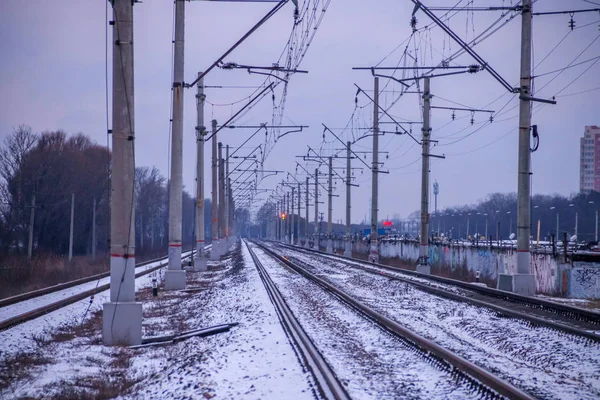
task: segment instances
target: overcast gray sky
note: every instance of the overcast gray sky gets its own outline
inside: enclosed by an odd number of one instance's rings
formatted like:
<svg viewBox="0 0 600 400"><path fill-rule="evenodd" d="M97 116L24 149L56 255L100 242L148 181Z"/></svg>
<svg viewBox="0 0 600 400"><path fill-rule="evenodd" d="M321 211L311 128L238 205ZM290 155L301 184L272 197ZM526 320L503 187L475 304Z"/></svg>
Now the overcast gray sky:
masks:
<svg viewBox="0 0 600 400"><path fill-rule="evenodd" d="M37 131L62 129L69 133L84 132L100 143L106 143L105 72L105 1L67 0L56 2L40 0L1 0L0 5L0 135L5 136L22 123ZM333 0L301 66L310 73L293 75L289 87L283 122L310 125L311 129L282 138L270 153L264 168L295 172L296 155L306 154L307 145L326 153L341 146L328 134L323 144L321 122L333 128L345 128L354 109L355 83L366 89L372 89L372 78L369 71L352 71L353 66L372 66L385 59L381 66L397 66L405 46L391 52L412 33L409 23L413 6L410 0ZM448 100L472 107L502 110L491 125L482 123L489 117L476 113L472 127L469 113L456 112L456 121L451 121L451 111L432 110L432 137L441 141L433 153L446 155L446 160L433 160L430 177L440 183L439 208L474 202L490 193L517 191L517 101L487 71L472 75L432 79L433 106L453 106ZM533 192L571 194L579 189L579 141L585 125L600 125L600 63L591 62L535 79L536 97L549 98L560 92L556 106L534 104L533 123L538 125L542 143L533 157ZM137 165L155 165L167 176L168 168L173 1L148 0L135 6L135 100ZM188 83L258 21L274 4L249 4L195 1L186 3L185 77ZM600 56L600 13L575 14L576 30L570 31L568 15L534 17L534 65L551 53L535 70L535 76ZM419 208L421 150L408 137L388 134L380 138L380 149L390 152L383 169L390 170L390 175L380 175L380 217L407 214ZM293 7L291 2L226 60L240 63L268 66L277 61L285 45L293 23ZM519 79L520 16L473 48L512 85ZM410 44L412 56L418 55L420 65L433 65L459 48L437 29L418 33ZM195 88L185 93L184 132L184 186L193 193L195 169ZM212 118L224 123L242 104L220 106L245 99L255 89L207 89L206 126ZM464 39L470 40L500 16L498 12L460 13L450 20L450 26ZM205 85L261 85L264 77L247 74L244 70L214 70L206 78ZM353 222L369 216L370 174L356 172L358 188L353 188ZM406 94L389 111L397 119L421 121L418 95ZM240 124L271 123L272 100L269 96L236 123ZM590 8L595 6L583 0L539 0L534 11ZM371 125L373 110L367 99L361 95L350 127L361 128ZM234 147L240 144L251 131L225 130L219 140ZM334 220L344 218L345 189L338 183L338 197L334 201ZM381 103L388 108L400 88L397 84L388 86L381 96ZM508 5L515 0L474 0L473 6ZM263 181L262 187L271 188L284 177L280 175ZM418 27L432 24L424 14L417 13ZM355 149L370 150L370 138L358 142ZM453 63L470 65L474 61L464 54ZM360 135L359 130L343 132L344 141ZM457 2L424 1L428 5L453 5ZM263 133L247 145L252 147L264 141ZM420 125L413 125L413 133L420 136ZM282 84L276 91L277 100L281 95ZM382 125L382 129L393 130L392 125Z"/></svg>

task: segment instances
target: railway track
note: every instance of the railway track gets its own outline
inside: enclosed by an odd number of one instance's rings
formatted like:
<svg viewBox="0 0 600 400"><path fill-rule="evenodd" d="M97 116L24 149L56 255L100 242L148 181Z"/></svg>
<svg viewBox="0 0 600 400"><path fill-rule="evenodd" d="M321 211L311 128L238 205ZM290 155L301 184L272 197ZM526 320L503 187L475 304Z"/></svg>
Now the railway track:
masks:
<svg viewBox="0 0 600 400"><path fill-rule="evenodd" d="M488 398L533 399L530 395L484 369L426 338L410 330L384 315L376 311L362 302L323 279L292 262L289 258L279 255L271 249L258 243L253 243L268 255L296 273L316 284L373 322L384 330L391 333L401 340L413 346L420 352L422 356L431 358L434 364L448 371L457 378L457 382L468 382L469 386L483 397Z"/></svg>
<svg viewBox="0 0 600 400"><path fill-rule="evenodd" d="M544 326L583 337L600 343L600 313L566 305L534 297L530 297L477 285L471 283L430 275L421 274L417 272L380 264L375 264L360 260L284 244L277 243L274 245L309 254L316 254L333 259L341 260L351 267L394 280L402 281L428 293L458 301L465 302L493 310L509 317L524 319L536 325Z"/></svg>
<svg viewBox="0 0 600 400"><path fill-rule="evenodd" d="M110 271L100 274L68 282L4 299L0 301L0 331L5 330L37 318L68 305L87 298L106 290L110 289L110 283L98 284L91 288L87 288L77 292L76 288L95 281L99 282L109 277ZM168 263L160 261L167 260L166 257L159 258L141 263L136 265L136 270L140 269L135 275L136 278L147 275L164 267ZM23 312L19 311L14 312L15 315L9 315L13 309L21 303L29 301L34 301L38 299L38 304L28 307ZM63 297L57 300L59 292L66 291L71 292L70 288L77 293L68 293ZM186 259L191 256L191 252L189 252L181 258ZM159 264L148 268L143 267L159 262ZM205 250L211 247L208 245ZM3 313L5 317L1 317ZM46 300L44 296L48 297Z"/></svg>
<svg viewBox="0 0 600 400"><path fill-rule="evenodd" d="M325 399L345 400L349 400L350 398L338 378L319 352L316 347L300 325L287 305L281 294L259 259L249 245L246 243L248 249L269 296L274 306L286 333L294 343L302 355L304 362L309 368L318 385L321 394Z"/></svg>

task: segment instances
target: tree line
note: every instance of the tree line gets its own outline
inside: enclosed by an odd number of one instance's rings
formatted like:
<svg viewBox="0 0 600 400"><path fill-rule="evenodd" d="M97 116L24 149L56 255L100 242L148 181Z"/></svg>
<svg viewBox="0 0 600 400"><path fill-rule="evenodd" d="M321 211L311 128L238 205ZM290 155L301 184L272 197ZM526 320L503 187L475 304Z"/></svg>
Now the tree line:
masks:
<svg viewBox="0 0 600 400"><path fill-rule="evenodd" d="M68 253L71 218L71 203L74 198L73 239L73 254L78 255L90 255L95 244L98 254L107 253L109 249L110 217L110 151L104 146L99 145L82 133L69 136L64 131L47 131L35 134L30 127L22 125L15 129L4 140L0 147L0 255L17 254L27 254L32 209L34 214L33 233L33 253L64 255ZM156 167L137 167L135 171L135 215L136 253L166 248L168 239L168 181ZM194 240L195 210L195 198L183 190L182 238L184 246L192 245ZM212 226L211 212L212 204L210 199L205 199L205 234L209 239ZM94 204L96 217L96 242L92 243Z"/></svg>

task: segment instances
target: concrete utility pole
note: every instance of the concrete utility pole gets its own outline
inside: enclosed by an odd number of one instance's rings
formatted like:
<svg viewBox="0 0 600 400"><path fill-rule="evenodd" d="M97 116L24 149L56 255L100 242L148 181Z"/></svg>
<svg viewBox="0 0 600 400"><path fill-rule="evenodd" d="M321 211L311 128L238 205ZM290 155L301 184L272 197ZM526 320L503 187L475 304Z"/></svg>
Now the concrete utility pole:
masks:
<svg viewBox="0 0 600 400"><path fill-rule="evenodd" d="M32 260L33 235L34 222L35 212L35 195L33 195L32 200L30 216L29 232L28 253L28 260Z"/></svg>
<svg viewBox="0 0 600 400"><path fill-rule="evenodd" d="M211 160L212 184L211 200L212 206L212 218L211 239L212 245L210 253L210 259L214 261L219 260L221 255L219 246L218 221L218 201L217 197L218 193L217 178L217 169L218 164L217 155L217 136L216 132L217 128L217 121L212 119L212 156Z"/></svg>
<svg viewBox="0 0 600 400"><path fill-rule="evenodd" d="M498 288L529 296L535 295L535 277L531 272L530 235L531 231L530 176L530 138L531 116L530 102L531 92L531 64L532 30L532 0L523 0L522 7L521 62L520 81L519 134L518 169L517 252L517 275L500 274L498 281Z"/></svg>
<svg viewBox="0 0 600 400"><path fill-rule="evenodd" d="M305 248L310 248L309 239L309 177L306 177L306 189L305 200L306 204L305 215Z"/></svg>
<svg viewBox="0 0 600 400"><path fill-rule="evenodd" d="M203 78L198 81L197 88L196 102L197 108L197 122L195 131L196 133L197 153L196 176L197 176L196 187L196 224L195 228L196 244L196 251L194 261L194 271L207 271L207 261L204 254L205 238L204 198L204 185L205 181L204 174L204 138L206 134L206 129L204 125L204 105L205 101L204 86ZM198 77L203 73L198 71Z"/></svg>
<svg viewBox="0 0 600 400"><path fill-rule="evenodd" d="M236 241L235 233L234 229L235 203L233 199L233 190L231 187L231 178L227 178L228 196L229 200L228 203L228 227L229 231L228 234L231 241Z"/></svg>
<svg viewBox="0 0 600 400"><path fill-rule="evenodd" d="M285 220L286 226L286 242L287 244L291 244L291 236L290 215L290 192L286 193L286 210L285 212L286 216Z"/></svg>
<svg viewBox="0 0 600 400"><path fill-rule="evenodd" d="M73 257L73 247L74 215L74 203L75 197L74 193L72 193L71 202L71 208L70 225L70 229L69 250L69 262L71 262Z"/></svg>
<svg viewBox="0 0 600 400"><path fill-rule="evenodd" d="M281 215L284 214L284 210L285 194L282 199L279 202L279 212L278 216L279 224L278 222L279 228L279 241L283 242L285 241L284 220Z"/></svg>
<svg viewBox="0 0 600 400"><path fill-rule="evenodd" d="M319 235L319 225L318 214L319 216L318 207L318 179L319 171L317 167L315 170L315 226L315 237L313 247L314 249L319 250L319 244L320 240Z"/></svg>
<svg viewBox="0 0 600 400"><path fill-rule="evenodd" d="M94 197L93 202L93 214L92 235L92 258L95 262L96 258L96 200Z"/></svg>
<svg viewBox="0 0 600 400"><path fill-rule="evenodd" d="M296 191L296 188L292 186L292 197L290 197L290 244L294 244L294 195Z"/></svg>
<svg viewBox="0 0 600 400"><path fill-rule="evenodd" d="M229 205L230 201L229 194L229 187L228 183L229 179L227 178L229 175L229 145L226 145L225 148L225 171L224 180L223 184L225 188L224 193L224 222L225 242L227 247L230 245L229 240L230 230L229 211Z"/></svg>
<svg viewBox="0 0 600 400"><path fill-rule="evenodd" d="M113 124L112 132L110 251L110 302L103 305L103 341L105 345L120 345L125 346L141 344L142 334L142 304L135 301L135 246L133 180L135 168L134 159L134 109L133 28L133 2L129 0L113 0L113 68L112 72L113 88L112 120Z"/></svg>
<svg viewBox="0 0 600 400"><path fill-rule="evenodd" d="M379 263L378 235L377 229L378 199L378 172L379 168L378 159L379 111L379 81L378 77L374 77L374 106L373 129L372 179L371 214L371 228L369 261L373 263Z"/></svg>
<svg viewBox="0 0 600 400"><path fill-rule="evenodd" d="M429 246L429 219L430 217L428 209L429 205L429 163L430 141L431 132L430 121L431 96L430 91L430 77L424 77L424 90L423 95L424 105L423 109L422 148L422 170L421 205L421 223L420 238L419 259L416 270L421 273L430 274L430 266L428 262Z"/></svg>
<svg viewBox="0 0 600 400"><path fill-rule="evenodd" d="M297 235L296 244L300 246L301 245L300 234L300 220L301 200L301 185L298 181L297 203L298 206L297 211L298 216L297 219Z"/></svg>
<svg viewBox="0 0 600 400"><path fill-rule="evenodd" d="M330 155L329 160L329 175L328 198L328 224L327 241L327 245L326 252L331 254L333 251L332 222L332 198L333 194L332 189L333 178L332 174L333 170L332 162L332 158Z"/></svg>
<svg viewBox="0 0 600 400"><path fill-rule="evenodd" d="M169 254L168 270L165 274L165 290L177 290L184 289L186 285L186 275L182 267L181 255L182 251L182 169L183 141L184 58L184 32L185 0L176 0L175 21L174 62L173 107L171 141L171 174L169 182Z"/></svg>
<svg viewBox="0 0 600 400"><path fill-rule="evenodd" d="M347 157L346 180L346 232L344 256L347 257L351 257L352 253L351 230L351 143L349 140L347 143Z"/></svg>
<svg viewBox="0 0 600 400"><path fill-rule="evenodd" d="M219 176L219 197L218 220L219 232L220 248L221 254L225 254L227 250L227 246L225 238L226 233L225 232L226 227L225 214L225 180L224 167L225 165L222 152L222 144L220 141L218 144Z"/></svg>

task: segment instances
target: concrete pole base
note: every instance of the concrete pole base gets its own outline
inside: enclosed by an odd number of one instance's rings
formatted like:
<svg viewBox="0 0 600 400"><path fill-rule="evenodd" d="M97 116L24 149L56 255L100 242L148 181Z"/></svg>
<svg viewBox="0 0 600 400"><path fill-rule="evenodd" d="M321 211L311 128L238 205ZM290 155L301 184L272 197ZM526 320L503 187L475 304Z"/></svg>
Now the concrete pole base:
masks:
<svg viewBox="0 0 600 400"><path fill-rule="evenodd" d="M517 274L513 275L505 274L499 274L498 279L497 289L512 292L523 295L528 296L534 296L536 292L535 287L535 276L532 274Z"/></svg>
<svg viewBox="0 0 600 400"><path fill-rule="evenodd" d="M210 250L210 260L212 261L216 261L220 260L221 254L221 245L219 240L215 240L217 241L213 241L212 246Z"/></svg>
<svg viewBox="0 0 600 400"><path fill-rule="evenodd" d="M328 239L327 243L326 252L329 254L333 254L333 247L332 240L330 239Z"/></svg>
<svg viewBox="0 0 600 400"><path fill-rule="evenodd" d="M306 249L310 249L311 248L308 238L306 241L305 239L305 243L304 246Z"/></svg>
<svg viewBox="0 0 600 400"><path fill-rule="evenodd" d="M346 257L352 257L352 252L351 247L352 247L350 242L346 242L345 247L345 249L343 255Z"/></svg>
<svg viewBox="0 0 600 400"><path fill-rule="evenodd" d="M103 304L103 344L107 346L123 346L140 345L142 341L142 304L139 302L111 302Z"/></svg>
<svg viewBox="0 0 600 400"><path fill-rule="evenodd" d="M417 265L416 269L416 273L417 272L430 275L431 274L431 270L430 265Z"/></svg>
<svg viewBox="0 0 600 400"><path fill-rule="evenodd" d="M169 291L174 290L180 290L185 289L186 285L186 272L182 270L167 270L165 273L165 290Z"/></svg>
<svg viewBox="0 0 600 400"><path fill-rule="evenodd" d="M207 271L207 261L203 256L202 258L198 258L194 259L194 264L193 271L198 272Z"/></svg>

